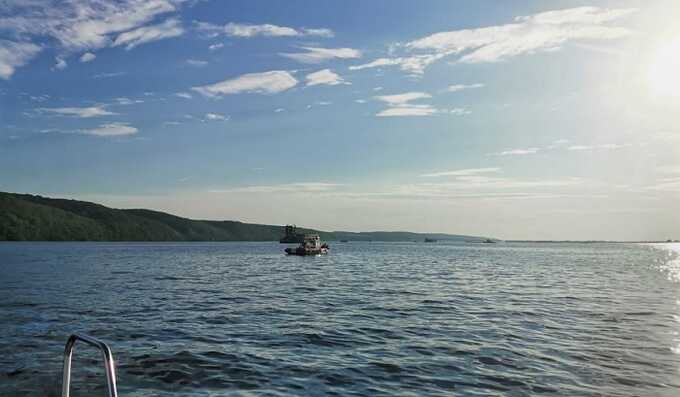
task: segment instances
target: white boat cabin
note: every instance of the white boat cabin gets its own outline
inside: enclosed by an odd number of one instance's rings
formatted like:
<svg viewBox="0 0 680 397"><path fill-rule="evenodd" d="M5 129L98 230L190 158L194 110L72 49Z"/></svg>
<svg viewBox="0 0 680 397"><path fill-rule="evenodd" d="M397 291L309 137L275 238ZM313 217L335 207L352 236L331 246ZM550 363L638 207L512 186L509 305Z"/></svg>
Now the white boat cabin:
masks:
<svg viewBox="0 0 680 397"><path fill-rule="evenodd" d="M313 250L317 250L321 249L321 243L320 236L316 234L306 234L304 237L303 247L306 249Z"/></svg>

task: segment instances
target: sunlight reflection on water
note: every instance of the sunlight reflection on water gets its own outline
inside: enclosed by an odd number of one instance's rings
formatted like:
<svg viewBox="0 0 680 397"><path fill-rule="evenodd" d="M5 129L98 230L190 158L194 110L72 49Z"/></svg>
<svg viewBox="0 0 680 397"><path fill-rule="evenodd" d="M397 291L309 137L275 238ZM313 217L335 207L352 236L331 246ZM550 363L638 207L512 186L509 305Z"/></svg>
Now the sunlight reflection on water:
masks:
<svg viewBox="0 0 680 397"><path fill-rule="evenodd" d="M669 281L677 283L680 283L680 243L663 243L659 244L649 244L654 248L662 250L666 252L666 257L664 258L659 266L659 270L666 273ZM678 314L672 315L678 328L677 330L673 332L674 338L674 344L671 348L671 351L676 354L680 354L680 299L676 299L676 303Z"/></svg>
<svg viewBox="0 0 680 397"><path fill-rule="evenodd" d="M659 267L662 272L666 272L669 281L680 283L680 243L657 243L653 244L649 244L654 248L666 251L666 257L663 262Z"/></svg>

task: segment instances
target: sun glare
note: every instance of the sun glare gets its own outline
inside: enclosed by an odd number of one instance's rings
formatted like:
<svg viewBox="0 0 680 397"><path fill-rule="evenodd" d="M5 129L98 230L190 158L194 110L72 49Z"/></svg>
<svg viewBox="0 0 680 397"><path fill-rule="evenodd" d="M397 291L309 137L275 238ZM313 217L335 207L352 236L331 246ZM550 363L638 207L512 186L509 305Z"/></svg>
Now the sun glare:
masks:
<svg viewBox="0 0 680 397"><path fill-rule="evenodd" d="M649 69L648 77L651 91L654 96L667 96L680 97L680 38L669 42L659 48L655 54Z"/></svg>

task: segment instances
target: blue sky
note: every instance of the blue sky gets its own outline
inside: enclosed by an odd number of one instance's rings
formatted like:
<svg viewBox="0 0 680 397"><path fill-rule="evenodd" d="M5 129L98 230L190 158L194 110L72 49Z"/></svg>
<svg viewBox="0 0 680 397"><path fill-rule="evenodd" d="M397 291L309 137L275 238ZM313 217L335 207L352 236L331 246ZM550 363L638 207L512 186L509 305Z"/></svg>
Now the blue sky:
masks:
<svg viewBox="0 0 680 397"><path fill-rule="evenodd" d="M676 28L680 6L672 1L425 1L285 1L70 1L4 0L0 4L0 190L91 200L118 207L148 207L196 218L298 224L332 230L412 230L491 235L506 238L586 239L645 239L680 238L680 216L676 210L680 189L680 137L676 115L680 107L680 28Z"/></svg>

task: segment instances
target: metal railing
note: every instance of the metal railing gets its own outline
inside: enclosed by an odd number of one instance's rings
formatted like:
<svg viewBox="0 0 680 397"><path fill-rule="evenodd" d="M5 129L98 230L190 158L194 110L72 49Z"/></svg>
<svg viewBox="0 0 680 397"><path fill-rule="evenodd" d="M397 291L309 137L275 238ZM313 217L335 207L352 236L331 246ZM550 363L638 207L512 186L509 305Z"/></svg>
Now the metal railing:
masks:
<svg viewBox="0 0 680 397"><path fill-rule="evenodd" d="M109 346L105 343L93 337L82 334L74 334L69 337L65 347L63 366L62 397L69 397L70 392L71 370L71 361L75 343L79 340L97 348L102 352L107 379L108 393L109 397L117 397L116 378L114 360Z"/></svg>

